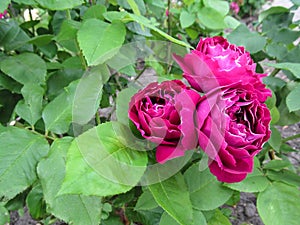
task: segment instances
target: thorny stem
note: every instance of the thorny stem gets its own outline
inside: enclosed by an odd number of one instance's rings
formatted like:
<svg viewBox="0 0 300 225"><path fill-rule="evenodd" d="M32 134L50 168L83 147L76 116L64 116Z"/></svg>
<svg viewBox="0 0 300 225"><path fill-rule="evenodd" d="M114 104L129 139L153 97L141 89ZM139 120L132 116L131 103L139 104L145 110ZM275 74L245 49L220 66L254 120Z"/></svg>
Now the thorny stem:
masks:
<svg viewBox="0 0 300 225"><path fill-rule="evenodd" d="M171 4L171 0L168 0L168 4L167 8L168 12L167 19L167 27L168 25L167 30L167 32L170 36L171 34L171 16L170 12Z"/></svg>
<svg viewBox="0 0 300 225"><path fill-rule="evenodd" d="M282 138L282 142L287 142L287 141L295 139L300 138L300 133L298 134L296 134L283 139Z"/></svg>

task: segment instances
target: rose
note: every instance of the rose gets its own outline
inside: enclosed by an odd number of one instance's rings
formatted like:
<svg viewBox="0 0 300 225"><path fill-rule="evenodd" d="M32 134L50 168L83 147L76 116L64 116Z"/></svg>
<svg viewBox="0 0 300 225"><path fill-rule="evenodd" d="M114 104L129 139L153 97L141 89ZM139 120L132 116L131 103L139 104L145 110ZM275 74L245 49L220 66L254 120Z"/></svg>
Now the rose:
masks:
<svg viewBox="0 0 300 225"><path fill-rule="evenodd" d="M150 84L132 97L129 106L129 117L140 132L143 137L153 142L158 144L156 151L156 158L159 163L163 163L168 160L176 157L183 156L186 150L194 149L197 145L197 137L194 118L196 114L196 105L200 99L200 95L187 87L179 80L172 81L166 81L159 84L155 82Z"/></svg>
<svg viewBox="0 0 300 225"><path fill-rule="evenodd" d="M230 8L234 13L235 14L237 15L240 9L240 8L237 2L231 2L230 4Z"/></svg>
<svg viewBox="0 0 300 225"><path fill-rule="evenodd" d="M271 119L269 111L265 104L259 101L255 88L252 84L245 84L239 83L221 87L213 90L202 97L197 107L198 128L199 140L199 145L207 155L209 160L209 166L211 173L215 175L219 181L226 182L238 182L244 179L248 173L252 172L253 166L253 157L262 149L262 145L269 139L270 135L269 123Z"/></svg>
<svg viewBox="0 0 300 225"><path fill-rule="evenodd" d="M256 65L251 58L249 52L245 51L244 47L238 46L228 43L228 41L222 37L214 37L212 38L200 39L196 49L185 55L183 58L174 54L174 58L181 67L184 72L183 76L187 79L191 86L197 90L202 92L206 92L214 88L238 82L242 82L243 84L252 83L257 91L258 99L262 102L264 102L268 96L272 96L270 90L266 89L264 84L262 82L262 78L267 74L259 74L255 72Z"/></svg>
<svg viewBox="0 0 300 225"><path fill-rule="evenodd" d="M3 13L0 13L0 19L3 19L7 13L7 11L5 9Z"/></svg>

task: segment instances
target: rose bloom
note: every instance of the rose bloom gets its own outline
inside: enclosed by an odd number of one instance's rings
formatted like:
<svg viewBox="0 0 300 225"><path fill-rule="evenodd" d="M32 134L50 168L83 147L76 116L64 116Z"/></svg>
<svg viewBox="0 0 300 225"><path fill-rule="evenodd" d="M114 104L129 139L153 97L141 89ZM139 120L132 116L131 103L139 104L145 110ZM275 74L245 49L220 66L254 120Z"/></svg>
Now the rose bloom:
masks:
<svg viewBox="0 0 300 225"><path fill-rule="evenodd" d="M252 84L245 84L239 83L234 84L217 88L203 96L197 107L199 145L208 156L209 160L209 166L211 173L215 175L219 181L231 183L240 181L244 179L248 173L252 172L253 166L253 157L262 149L262 145L270 138L270 131L269 126L271 118L269 110L264 103L259 102L256 92Z"/></svg>
<svg viewBox="0 0 300 225"><path fill-rule="evenodd" d="M197 139L196 128L194 119L196 114L196 105L200 99L200 95L196 92L190 89L179 80L172 81L166 81L159 84L156 82L150 84L132 97L129 106L129 117L140 132L143 137L157 144L156 154L156 158L159 163L163 163L175 157L183 156L186 150L190 150L197 147Z"/></svg>
<svg viewBox="0 0 300 225"><path fill-rule="evenodd" d="M201 92L207 92L214 88L238 82L242 82L243 84L252 83L257 91L258 98L262 103L266 100L268 96L271 96L271 91L265 88L265 86L262 82L262 78L267 74L259 74L255 72L256 65L251 58L249 52L245 51L244 47L230 44L224 37L217 37L201 39L198 44L196 50L191 51L191 53L185 55L183 58L174 54L174 58L184 72L183 76L190 84L193 88Z"/></svg>
<svg viewBox="0 0 300 225"><path fill-rule="evenodd" d="M234 13L235 14L237 15L240 9L240 8L237 2L231 2L230 4L230 8Z"/></svg>
<svg viewBox="0 0 300 225"><path fill-rule="evenodd" d="M5 9L3 13L0 13L0 19L3 19L7 13L7 11Z"/></svg>

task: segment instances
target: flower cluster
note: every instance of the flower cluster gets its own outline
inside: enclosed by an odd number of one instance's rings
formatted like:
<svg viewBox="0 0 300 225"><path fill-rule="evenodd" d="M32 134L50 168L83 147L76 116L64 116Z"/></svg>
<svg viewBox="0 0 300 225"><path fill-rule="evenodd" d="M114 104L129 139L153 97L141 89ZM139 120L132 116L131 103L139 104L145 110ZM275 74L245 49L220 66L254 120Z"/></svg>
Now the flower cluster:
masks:
<svg viewBox="0 0 300 225"><path fill-rule="evenodd" d="M226 182L238 182L244 179L253 169L253 157L262 149L262 145L269 139L271 133L269 127L271 118L270 113L264 102L271 95L271 91L262 83L262 78L267 75L255 73L255 64L246 50L242 47L231 44L221 36L211 38L201 39L196 49L182 57L174 55L174 58L183 70L183 76L192 87L186 87L181 81L165 81L160 84L152 83L132 97L129 106L129 116L143 137L157 144L156 158L159 163L184 155L185 151L194 149L199 146L208 156L208 165L212 174L216 176L219 181Z"/></svg>

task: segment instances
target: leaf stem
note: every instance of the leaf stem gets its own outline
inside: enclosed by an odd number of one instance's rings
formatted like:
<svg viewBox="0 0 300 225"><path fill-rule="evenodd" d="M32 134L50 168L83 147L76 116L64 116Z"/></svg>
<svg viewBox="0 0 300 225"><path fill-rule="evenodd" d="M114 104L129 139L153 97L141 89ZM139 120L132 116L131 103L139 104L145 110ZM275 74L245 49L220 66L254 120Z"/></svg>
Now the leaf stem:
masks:
<svg viewBox="0 0 300 225"><path fill-rule="evenodd" d="M275 68L269 76L270 77L274 77L280 70L281 69Z"/></svg>
<svg viewBox="0 0 300 225"><path fill-rule="evenodd" d="M98 110L95 114L96 123L97 125L101 124L100 115L99 117L99 113Z"/></svg>
<svg viewBox="0 0 300 225"><path fill-rule="evenodd" d="M282 142L286 142L291 140L300 138L300 133L298 134L296 134L283 139L282 138Z"/></svg>
<svg viewBox="0 0 300 225"><path fill-rule="evenodd" d="M168 25L167 29L167 32L170 36L171 34L171 16L170 12L171 4L171 0L168 0L168 2L167 11L168 9L167 13L168 11L167 16L167 27Z"/></svg>
<svg viewBox="0 0 300 225"><path fill-rule="evenodd" d="M73 19L71 18L71 14L69 9L67 9L66 12L66 16L68 20L69 20Z"/></svg>

